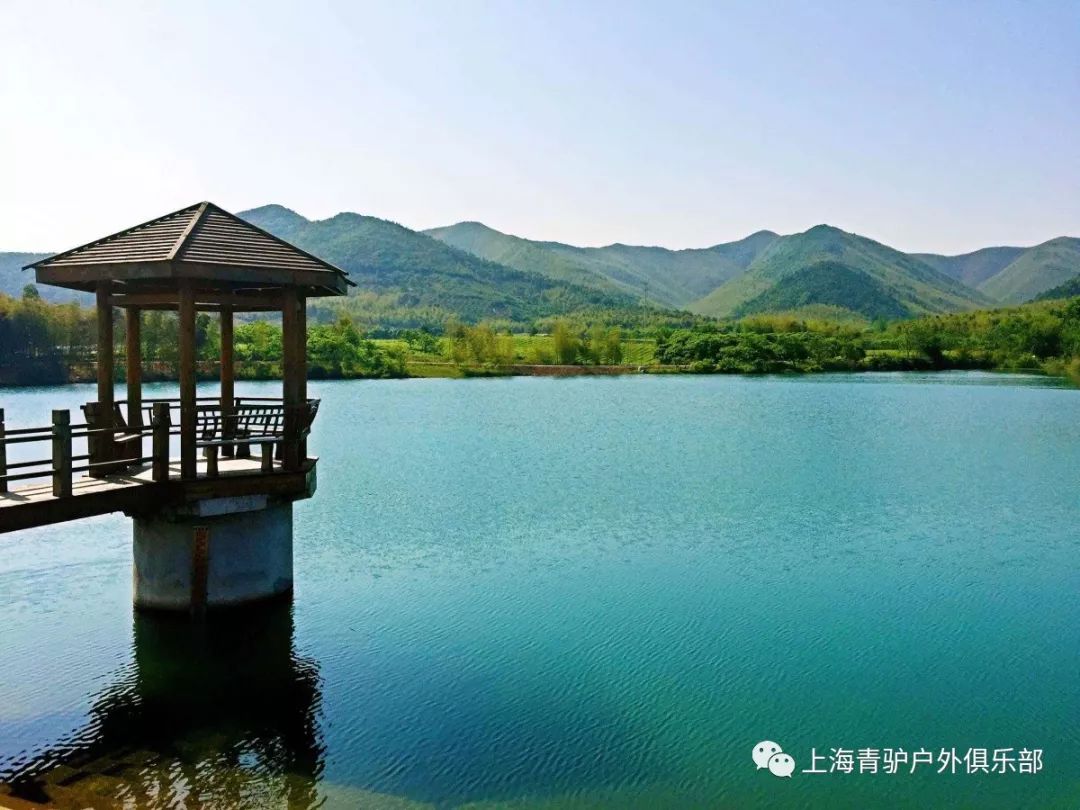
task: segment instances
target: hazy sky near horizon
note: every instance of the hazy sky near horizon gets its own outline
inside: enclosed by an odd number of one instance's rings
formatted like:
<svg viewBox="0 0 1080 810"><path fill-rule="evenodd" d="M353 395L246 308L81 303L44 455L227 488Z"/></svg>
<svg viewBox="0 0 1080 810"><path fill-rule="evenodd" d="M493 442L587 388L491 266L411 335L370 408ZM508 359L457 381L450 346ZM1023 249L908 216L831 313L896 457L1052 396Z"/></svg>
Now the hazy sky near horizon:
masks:
<svg viewBox="0 0 1080 810"><path fill-rule="evenodd" d="M0 0L0 250L61 250L205 198L236 211L276 201L315 219L349 209L420 229L472 219L520 236L594 246L614 242L700 248L767 228L787 234L824 222L909 250L957 253L992 244L1033 244L1058 235L1080 235L1080 2L977 2L471 3L227 2L143 3Z"/></svg>

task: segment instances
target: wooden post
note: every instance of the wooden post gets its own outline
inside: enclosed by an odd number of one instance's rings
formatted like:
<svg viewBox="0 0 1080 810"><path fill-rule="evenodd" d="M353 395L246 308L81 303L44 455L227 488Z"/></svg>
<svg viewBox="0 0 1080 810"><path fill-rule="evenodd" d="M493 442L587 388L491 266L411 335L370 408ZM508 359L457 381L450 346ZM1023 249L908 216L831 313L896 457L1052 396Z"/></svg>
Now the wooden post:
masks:
<svg viewBox="0 0 1080 810"><path fill-rule="evenodd" d="M143 427L142 408L141 367L141 309L129 306L126 310L126 370L128 425L134 435ZM141 435L127 444L125 456L143 457L143 444Z"/></svg>
<svg viewBox="0 0 1080 810"><path fill-rule="evenodd" d="M283 391L284 417L283 458L285 469L298 470L303 460L301 456L300 429L303 407L306 403L306 300L293 288L286 288L283 297Z"/></svg>
<svg viewBox="0 0 1080 810"><path fill-rule="evenodd" d="M163 482L168 480L169 474L169 437L171 423L169 403L158 402L153 405L152 425L153 429L152 466L152 474L154 482Z"/></svg>
<svg viewBox="0 0 1080 810"><path fill-rule="evenodd" d="M99 281L96 286L97 348L97 381L99 413L101 421L100 427L110 431L99 435L98 447L99 451L97 461L108 461L114 457L113 436L111 430L113 426L114 388L114 337L112 305L110 299L110 283L106 281Z"/></svg>
<svg viewBox="0 0 1080 810"><path fill-rule="evenodd" d="M8 486L6 478L7 472L7 455L5 437L5 422L4 409L0 408L0 493L8 492Z"/></svg>
<svg viewBox="0 0 1080 810"><path fill-rule="evenodd" d="M233 437L236 426L235 422L234 367L234 321L232 307L223 306L220 313L220 406L222 417L222 438L227 440ZM222 445L222 456L231 457L235 454L233 445Z"/></svg>
<svg viewBox="0 0 1080 810"><path fill-rule="evenodd" d="M219 473L218 460L218 455L219 447L215 445L206 446L204 453L206 458L206 477L217 477Z"/></svg>
<svg viewBox="0 0 1080 810"><path fill-rule="evenodd" d="M89 459L91 467L87 475L97 478L105 476L108 472L105 462L110 458L109 452L111 437L105 433L99 433L98 430L106 427L101 406L99 402L88 402L82 408L90 431L87 440Z"/></svg>
<svg viewBox="0 0 1080 810"><path fill-rule="evenodd" d="M239 445L235 448L235 454L237 458L251 458L251 444L246 442ZM247 421L238 419L234 429L244 438L249 437L250 433L250 425L246 424L241 428L240 423ZM233 413L240 415L242 403L240 398L236 398L233 403Z"/></svg>
<svg viewBox="0 0 1080 810"><path fill-rule="evenodd" d="M64 410L52 410L52 463L53 469L52 492L55 497L66 497L72 495L72 444L70 420L70 411Z"/></svg>
<svg viewBox="0 0 1080 810"><path fill-rule="evenodd" d="M303 463L306 459L306 441L301 432L300 427L305 421L305 416L307 409L307 375L306 342L307 336L306 325L306 297L299 296L297 314L298 322L298 343L297 350L298 354L299 378L297 383L296 428L297 434L298 462Z"/></svg>
<svg viewBox="0 0 1080 810"><path fill-rule="evenodd" d="M190 279L181 279L179 289L179 332L180 434L181 479L194 479L197 475L196 430L195 323L196 318L194 290Z"/></svg>

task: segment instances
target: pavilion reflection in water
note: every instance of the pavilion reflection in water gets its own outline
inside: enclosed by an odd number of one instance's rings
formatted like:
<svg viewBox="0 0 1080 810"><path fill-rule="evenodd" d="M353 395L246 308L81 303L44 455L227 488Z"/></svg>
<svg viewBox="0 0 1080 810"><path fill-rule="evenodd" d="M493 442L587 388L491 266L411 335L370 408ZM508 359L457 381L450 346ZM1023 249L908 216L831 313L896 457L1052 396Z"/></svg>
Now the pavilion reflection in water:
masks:
<svg viewBox="0 0 1080 810"><path fill-rule="evenodd" d="M12 764L0 773L0 794L57 807L314 807L319 803L315 784L323 768L324 750L318 726L320 680L317 664L294 653L292 606L283 604L254 611L243 610L202 623L154 615L134 615L134 662L93 703L87 725L60 743Z"/></svg>

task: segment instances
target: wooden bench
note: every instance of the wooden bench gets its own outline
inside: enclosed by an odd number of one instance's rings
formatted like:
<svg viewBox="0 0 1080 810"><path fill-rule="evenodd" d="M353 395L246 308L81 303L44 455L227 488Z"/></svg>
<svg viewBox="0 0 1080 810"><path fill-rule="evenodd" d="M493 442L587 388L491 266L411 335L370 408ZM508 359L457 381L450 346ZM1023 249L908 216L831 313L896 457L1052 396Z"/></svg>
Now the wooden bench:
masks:
<svg viewBox="0 0 1080 810"><path fill-rule="evenodd" d="M118 443L130 442L142 438L143 434L138 428L134 429L138 432L130 432L129 427L119 404L113 404L113 423L114 429L118 432L113 435L113 440Z"/></svg>
<svg viewBox="0 0 1080 810"><path fill-rule="evenodd" d="M104 409L95 401L81 406L88 427L91 431L112 430L111 435L93 432L88 438L88 448L91 458L91 463L100 465L89 474L96 476L118 471L140 460L142 445L141 441L146 432L139 426L129 427L119 404L113 404L111 414L106 418Z"/></svg>
<svg viewBox="0 0 1080 810"><path fill-rule="evenodd" d="M237 450L246 450L243 454L237 452L237 458L250 458L250 445L257 443L261 445L261 472L268 472L272 471L275 448L283 445L284 437L261 436L257 437L205 440L197 442L197 446L203 450L203 454L207 461L207 476L216 477L219 473L218 462L219 448L233 448Z"/></svg>
<svg viewBox="0 0 1080 810"><path fill-rule="evenodd" d="M207 406L205 412L198 415L196 446L202 449L207 461L207 476L218 476L218 460L219 450L224 452L235 451L237 458L250 458L252 445L257 444L261 446L261 471L271 472L275 453L281 458L285 435L285 409L281 405L241 404L234 408L234 413L224 416L216 406ZM319 400L309 400L306 404L298 428L298 440L302 442L308 436L319 406Z"/></svg>

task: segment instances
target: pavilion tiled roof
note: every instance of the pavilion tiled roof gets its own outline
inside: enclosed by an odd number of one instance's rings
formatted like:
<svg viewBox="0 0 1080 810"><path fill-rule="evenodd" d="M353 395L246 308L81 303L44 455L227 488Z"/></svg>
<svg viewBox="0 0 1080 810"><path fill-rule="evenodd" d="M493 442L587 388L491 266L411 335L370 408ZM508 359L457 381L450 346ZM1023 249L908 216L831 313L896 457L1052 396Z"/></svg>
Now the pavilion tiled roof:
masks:
<svg viewBox="0 0 1080 810"><path fill-rule="evenodd" d="M337 267L280 239L209 202L202 202L28 265L27 269L92 267L175 262L251 270L333 273L347 281L347 275Z"/></svg>

